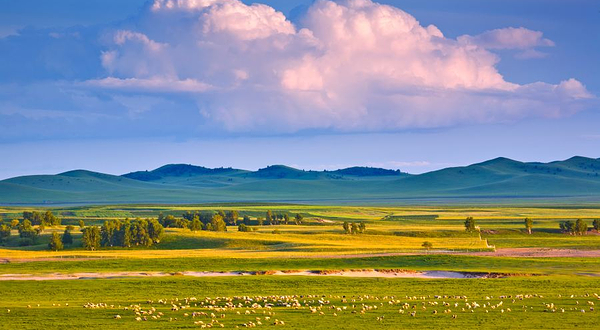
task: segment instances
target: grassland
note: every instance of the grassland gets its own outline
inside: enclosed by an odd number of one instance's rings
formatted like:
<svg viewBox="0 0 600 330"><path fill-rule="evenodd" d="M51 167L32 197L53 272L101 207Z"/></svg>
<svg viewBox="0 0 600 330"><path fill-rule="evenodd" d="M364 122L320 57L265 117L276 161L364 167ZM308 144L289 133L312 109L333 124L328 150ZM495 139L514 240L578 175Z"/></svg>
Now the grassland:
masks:
<svg viewBox="0 0 600 330"><path fill-rule="evenodd" d="M576 279L559 277L527 279L447 280L323 278L317 281L311 278L238 277L234 278L166 279L123 279L86 281L0 282L0 288L5 298L0 301L1 329L47 329L62 328L67 324L74 328L147 329L184 329L201 328L193 322L203 321L206 325L213 319L209 316L190 316L195 312L215 313L217 321L226 328L236 328L260 320L259 328L322 329L355 329L362 328L395 329L409 327L413 329L449 328L522 329L594 329L600 320L600 312L591 311L587 301L597 302L596 293L600 284L599 279ZM134 305L139 305L143 312L155 307L153 314L140 314L149 321L135 321ZM466 303L490 304L496 306L502 301L501 307L480 307L471 312ZM208 306L224 306L228 296L235 305L241 303L243 307L216 309ZM82 308L86 303L107 304L107 308ZM171 302L190 307L173 312ZM252 307L246 301L251 298L261 304L261 308ZM300 307L286 307L284 303L295 301L299 301ZM273 326L275 319L286 322L284 326ZM185 297L195 297L200 299L186 304ZM516 295L533 295L522 300ZM265 303L273 303L273 308L264 308ZM158 313L164 313L161 318L153 319ZM320 308L313 314L310 308ZM168 304L158 303L163 298ZM415 318L409 315L416 310ZM550 309L546 304L555 304Z"/></svg>
<svg viewBox="0 0 600 330"><path fill-rule="evenodd" d="M224 307L225 301L215 299L224 296L245 306L240 309L224 309L215 326L230 328L241 327L260 316L263 327L273 327L274 318L285 321L284 328L301 329L413 328L418 329L456 328L517 329L594 329L600 320L600 314L587 301L599 304L600 258L583 257L600 249L600 236L590 230L586 236L571 236L558 231L560 221L583 219L589 224L600 215L600 207L385 207L230 204L208 205L126 205L52 208L53 212L63 218L63 225L45 230L37 245L19 248L16 233L0 250L0 274L35 274L39 275L84 273L147 272L177 273L186 271L209 272L297 270L400 269L414 271L443 271L514 274L518 277L478 279L438 279L278 276L200 277L179 276L58 281L0 281L0 329L11 329L59 329L66 325L78 328L100 328L181 329L202 327L196 321L210 322L212 318L203 316L193 319L183 313L215 311L207 305ZM177 216L187 211L216 211L233 209L251 217L256 232L238 232L234 226L221 233L169 228L160 243L148 249L104 248L98 251L82 250L78 228L74 231L75 243L64 251L50 252L46 245L51 231L63 232L65 224L77 225L79 220L98 225L108 219L157 217L160 212ZM306 220L303 225L256 226L255 217L263 216L268 209L275 213L302 214ZM563 250L579 253L572 257L494 256L502 251L531 250ZM169 302L187 297L212 298L204 304L173 312ZM271 296L272 309L246 307L243 296ZM164 316L137 322L130 305L139 305L144 312L153 307ZM365 223L368 231L360 235L345 235L341 225L344 221ZM36 208L1 207L0 216L6 222ZM465 300L454 296L467 296L468 301L503 303L499 309L488 307L470 311ZM475 217L481 233L464 233L464 218ZM525 216L534 220L533 235L525 234L523 223ZM287 307L281 302L288 299L303 301L298 308ZM108 308L82 308L86 303L106 303ZM429 252L421 247L424 241L432 242L433 247ZM360 302L342 302L342 295ZM411 317L412 305L417 305L417 316ZM406 302L411 306L403 313L398 312ZM264 312L275 313L267 323ZM360 314L364 306L378 306ZM167 305L157 304L158 299L169 300ZM521 301L515 296L533 295ZM320 307L319 313L311 313L310 309ZM330 303L318 303L319 298Z"/></svg>

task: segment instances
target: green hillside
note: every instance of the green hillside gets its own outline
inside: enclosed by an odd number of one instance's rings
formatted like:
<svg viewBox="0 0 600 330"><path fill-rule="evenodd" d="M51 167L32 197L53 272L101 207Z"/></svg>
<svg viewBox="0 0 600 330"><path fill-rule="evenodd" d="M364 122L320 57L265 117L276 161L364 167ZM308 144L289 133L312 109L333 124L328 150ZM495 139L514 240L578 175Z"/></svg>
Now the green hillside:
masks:
<svg viewBox="0 0 600 330"><path fill-rule="evenodd" d="M500 200L515 200L531 198L559 199L582 198L588 201L600 200L600 159L574 157L568 160L545 163L525 163L503 158L498 158L469 166L449 168L418 175L411 175L398 171L364 167L356 167L332 171L305 171L282 165L274 165L255 171L226 168L209 169L205 167L179 164L167 165L151 171L143 171L117 176L81 170L72 171L54 175L39 175L18 177L0 181L0 204L57 204L80 203L194 203L217 202L294 202L326 203L341 202L352 204L371 203L402 203L413 200L448 199L463 203L471 199L483 199L490 203Z"/></svg>

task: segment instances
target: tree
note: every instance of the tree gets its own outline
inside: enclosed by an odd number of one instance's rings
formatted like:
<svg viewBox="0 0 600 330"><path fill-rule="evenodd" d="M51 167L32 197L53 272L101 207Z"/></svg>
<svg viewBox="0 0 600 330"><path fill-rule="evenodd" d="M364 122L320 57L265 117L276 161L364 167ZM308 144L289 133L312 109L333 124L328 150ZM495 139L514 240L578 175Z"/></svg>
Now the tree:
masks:
<svg viewBox="0 0 600 330"><path fill-rule="evenodd" d="M96 226L91 226L83 228L82 233L82 239L83 247L88 250L93 250L91 251L97 250L100 246L101 237L100 232L100 228Z"/></svg>
<svg viewBox="0 0 600 330"><path fill-rule="evenodd" d="M63 243L61 237L57 232L53 232L49 243L48 246L50 250L54 251L58 251L63 249L64 248Z"/></svg>
<svg viewBox="0 0 600 330"><path fill-rule="evenodd" d="M358 229L358 225L356 223L352 223L351 226L351 234L357 234L359 230Z"/></svg>
<svg viewBox="0 0 600 330"><path fill-rule="evenodd" d="M575 224L575 233L579 235L583 235L587 234L588 225L581 219L577 219L576 223Z"/></svg>
<svg viewBox="0 0 600 330"><path fill-rule="evenodd" d="M45 212L41 220L41 224L45 225L46 226L59 226L61 223L61 219L55 216L54 216L52 212L48 210L48 211Z"/></svg>
<svg viewBox="0 0 600 330"><path fill-rule="evenodd" d="M160 241L164 232L164 227L155 219L151 219L147 221L148 225L148 232L151 240L153 244L161 243L160 242Z"/></svg>
<svg viewBox="0 0 600 330"><path fill-rule="evenodd" d="M600 232L600 219L595 219L593 222L593 228L597 231L595 232Z"/></svg>
<svg viewBox="0 0 600 330"><path fill-rule="evenodd" d="M366 231L366 224L363 222L362 222L358 225L359 229L358 227L358 232L362 234L363 233Z"/></svg>
<svg viewBox="0 0 600 330"><path fill-rule="evenodd" d="M238 212L233 210L234 211L229 211L227 212L224 220L230 225L236 225L239 217L239 213Z"/></svg>
<svg viewBox="0 0 600 330"><path fill-rule="evenodd" d="M216 232L223 231L227 231L226 223L224 221L221 215L217 214L213 216L211 222L212 231L218 231Z"/></svg>
<svg viewBox="0 0 600 330"><path fill-rule="evenodd" d="M574 222L569 220L570 221L565 221L560 223L560 228L562 232L568 233L571 235L575 234L575 224Z"/></svg>
<svg viewBox="0 0 600 330"><path fill-rule="evenodd" d="M18 228L19 234L21 238L29 238L33 240L38 237L38 232L35 231L32 225L30 220L24 220L19 226Z"/></svg>
<svg viewBox="0 0 600 330"><path fill-rule="evenodd" d="M251 227L247 226L247 225L243 223L238 226L238 231L243 232L249 232L251 231Z"/></svg>
<svg viewBox="0 0 600 330"><path fill-rule="evenodd" d="M264 224L264 219L262 217L258 217L257 220L259 226L263 226Z"/></svg>
<svg viewBox="0 0 600 330"><path fill-rule="evenodd" d="M134 241L133 232L131 222L127 221L122 225L121 230L119 233L119 242L120 246L129 248L130 247L131 247Z"/></svg>
<svg viewBox="0 0 600 330"><path fill-rule="evenodd" d="M525 218L524 222L526 230L530 235L532 232L533 222L530 218Z"/></svg>
<svg viewBox="0 0 600 330"><path fill-rule="evenodd" d="M4 242L6 240L10 237L11 233L11 228L9 225L3 224L0 227L0 243Z"/></svg>
<svg viewBox="0 0 600 330"><path fill-rule="evenodd" d="M465 230L468 232L474 232L476 231L476 227L474 218L472 217L467 217L464 224L465 226Z"/></svg>
<svg viewBox="0 0 600 330"><path fill-rule="evenodd" d="M283 215L283 220L285 225L288 225L290 219L288 214L287 213Z"/></svg>
<svg viewBox="0 0 600 330"><path fill-rule="evenodd" d="M17 219L13 219L10 224L10 225L12 229L17 229L19 227L20 221Z"/></svg>
<svg viewBox="0 0 600 330"><path fill-rule="evenodd" d="M71 233L70 230L66 229L63 234L61 240L64 246L65 245L72 245L73 243L73 238Z"/></svg>
<svg viewBox="0 0 600 330"><path fill-rule="evenodd" d="M431 242L427 241L426 241L422 243L422 247L426 249L428 252L433 246L433 244Z"/></svg>
<svg viewBox="0 0 600 330"><path fill-rule="evenodd" d="M265 222L266 220L267 225L272 225L273 223L273 218L272 213L269 209L266 213Z"/></svg>
<svg viewBox="0 0 600 330"><path fill-rule="evenodd" d="M193 220L190 225L190 230L195 232L196 231L202 230L202 223L199 218L199 216L195 216Z"/></svg>
<svg viewBox="0 0 600 330"><path fill-rule="evenodd" d="M117 245L117 233L120 229L121 225L120 221L116 220L109 220L104 222L100 229L101 239L101 245L111 247Z"/></svg>
<svg viewBox="0 0 600 330"><path fill-rule="evenodd" d="M134 244L143 246L148 247L153 244L153 240L150 235L150 231L148 221L144 220L137 219L134 221L132 221Z"/></svg>
<svg viewBox="0 0 600 330"><path fill-rule="evenodd" d="M350 224L346 221L345 221L342 226L343 226L343 227L345 234L349 234L351 233L350 230Z"/></svg>
<svg viewBox="0 0 600 330"><path fill-rule="evenodd" d="M301 225L303 222L303 216L301 214L297 213L295 216L295 221L296 225Z"/></svg>
<svg viewBox="0 0 600 330"><path fill-rule="evenodd" d="M80 228L80 229L84 229L85 225L85 224L84 220L80 220L79 219L78 224Z"/></svg>

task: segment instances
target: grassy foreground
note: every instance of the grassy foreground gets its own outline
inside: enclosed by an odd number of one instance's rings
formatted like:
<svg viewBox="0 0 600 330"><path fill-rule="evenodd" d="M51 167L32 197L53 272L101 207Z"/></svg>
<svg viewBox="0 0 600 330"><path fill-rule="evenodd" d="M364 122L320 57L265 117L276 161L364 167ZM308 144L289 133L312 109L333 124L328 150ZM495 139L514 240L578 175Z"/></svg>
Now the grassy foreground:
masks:
<svg viewBox="0 0 600 330"><path fill-rule="evenodd" d="M443 328L466 329L476 327L490 329L565 329L569 328L594 329L600 323L600 311L590 311L591 303L599 303L597 296L600 279L567 277L452 280L386 279L237 277L233 278L206 278L124 279L82 281L0 282L0 329L63 329L66 323L72 328L141 329L198 329L216 319L215 327L236 328L253 323L261 328L317 329L355 329L359 328L396 329L401 328L422 329ZM100 308L82 308L86 303L107 304ZM136 321L135 305L139 305L141 321ZM189 307L172 312L172 304ZM196 301L184 302L186 297L196 297ZM230 300L236 307L223 308ZM274 325L275 320L284 321L284 325ZM273 304L273 308L265 308L266 303ZM193 312L206 314L192 317ZM480 307L470 308L476 302Z"/></svg>

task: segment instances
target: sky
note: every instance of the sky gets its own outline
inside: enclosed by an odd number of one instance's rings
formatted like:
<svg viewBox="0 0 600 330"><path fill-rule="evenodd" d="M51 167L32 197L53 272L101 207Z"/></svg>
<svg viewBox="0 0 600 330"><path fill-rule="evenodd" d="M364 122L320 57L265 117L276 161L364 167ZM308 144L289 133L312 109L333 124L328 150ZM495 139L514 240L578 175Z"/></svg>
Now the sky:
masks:
<svg viewBox="0 0 600 330"><path fill-rule="evenodd" d="M382 0L265 0L261 1L215 0L0 0L0 179L29 174L53 174L78 168L114 174L155 168L171 163L252 169L278 164L317 170L359 166L374 166L421 173L446 167L466 165L502 156L522 161L554 161L576 156L600 157L600 32L600 2L591 0L408 0L404 1Z"/></svg>

